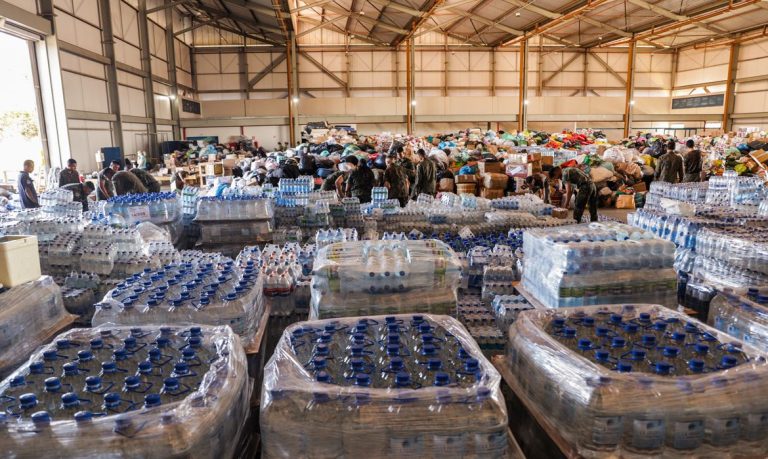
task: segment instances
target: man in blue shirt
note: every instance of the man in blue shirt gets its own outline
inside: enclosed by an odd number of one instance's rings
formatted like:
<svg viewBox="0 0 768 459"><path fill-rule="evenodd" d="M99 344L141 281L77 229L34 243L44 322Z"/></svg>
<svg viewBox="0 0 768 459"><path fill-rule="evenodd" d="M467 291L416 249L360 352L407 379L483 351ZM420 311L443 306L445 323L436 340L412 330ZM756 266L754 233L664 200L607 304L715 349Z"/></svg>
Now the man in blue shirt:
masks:
<svg viewBox="0 0 768 459"><path fill-rule="evenodd" d="M21 205L24 209L40 207L36 190L32 179L30 175L34 170L34 162L31 160L26 160L23 164L23 170L19 173L17 187L20 198Z"/></svg>

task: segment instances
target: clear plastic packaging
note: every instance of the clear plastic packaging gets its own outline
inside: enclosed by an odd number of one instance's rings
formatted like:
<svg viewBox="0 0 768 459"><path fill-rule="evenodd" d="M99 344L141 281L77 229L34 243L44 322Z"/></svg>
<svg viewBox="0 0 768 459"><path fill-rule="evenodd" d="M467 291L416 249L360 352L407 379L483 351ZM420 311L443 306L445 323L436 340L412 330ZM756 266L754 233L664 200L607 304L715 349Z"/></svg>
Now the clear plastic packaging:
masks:
<svg viewBox="0 0 768 459"><path fill-rule="evenodd" d="M203 324L212 326L229 325L242 339L244 345L249 347L264 316L263 278L256 264L242 267L235 265L234 261L218 254L206 254L194 251L183 251L181 262L166 265L159 269L147 269L126 279L106 294L103 300L98 304L92 321L94 325L113 323L121 325L176 324Z"/></svg>
<svg viewBox="0 0 768 459"><path fill-rule="evenodd" d="M60 289L50 276L42 276L37 280L11 288L0 294L0 377L3 377L27 357L29 353L47 341L53 336L72 323L74 319L65 309Z"/></svg>
<svg viewBox="0 0 768 459"><path fill-rule="evenodd" d="M461 263L455 252L444 242L436 240L406 241L397 240L382 241L358 241L332 244L318 250L313 269L311 318L345 317L374 314L394 314L426 312L440 314L449 314L453 312L456 302L456 294L461 277Z"/></svg>
<svg viewBox="0 0 768 459"><path fill-rule="evenodd" d="M768 367L763 353L684 315L657 305L614 305L597 307L523 312L510 328L507 359L509 383L526 404L546 418L559 435L585 457L764 457L768 449L768 385Z"/></svg>
<svg viewBox="0 0 768 459"><path fill-rule="evenodd" d="M244 351L236 335L227 327L195 327L188 329L173 327L119 328L110 325L95 329L75 329L58 336L56 341L33 354L28 361L0 384L4 408L0 446L5 456L11 457L150 458L209 458L232 457L248 413L251 388ZM178 353L189 360L177 363L168 353ZM100 366L101 376L89 375ZM119 375L119 383L113 383L112 374ZM118 342L123 348L111 347Z"/></svg>
<svg viewBox="0 0 768 459"><path fill-rule="evenodd" d="M559 228L535 229L524 232L523 252L526 254L522 280L523 287L545 305L552 308L601 304L650 301L672 307L677 307L676 286L677 277L673 268L675 247L671 242L654 238L649 232L618 223L593 223L588 226L583 225Z"/></svg>
<svg viewBox="0 0 768 459"><path fill-rule="evenodd" d="M401 315L304 322L288 326L264 371L260 419L264 458L334 457L409 458L432 457L507 457L506 435L507 417L504 400L499 387L500 375L486 359L463 327L451 317L426 315L420 316ZM359 364L362 368L347 380L341 367L348 354L342 347L358 339L374 341L365 358L374 362L361 364L352 358L348 364L354 370ZM407 350L421 343L424 335L443 344L439 353L443 359L432 359L427 366L416 363L424 354ZM387 342L400 342L392 348L399 355L383 354L373 335L386 335ZM420 384L416 369L433 378L435 383ZM321 357L327 350L333 359ZM407 369L395 373L393 367ZM378 359L382 354L386 357L380 364Z"/></svg>
<svg viewBox="0 0 768 459"><path fill-rule="evenodd" d="M758 293L758 289L749 289L748 295L741 295L730 292L723 292L716 295L711 301L707 323L720 331L754 346L764 352L768 352L768 296L764 293Z"/></svg>

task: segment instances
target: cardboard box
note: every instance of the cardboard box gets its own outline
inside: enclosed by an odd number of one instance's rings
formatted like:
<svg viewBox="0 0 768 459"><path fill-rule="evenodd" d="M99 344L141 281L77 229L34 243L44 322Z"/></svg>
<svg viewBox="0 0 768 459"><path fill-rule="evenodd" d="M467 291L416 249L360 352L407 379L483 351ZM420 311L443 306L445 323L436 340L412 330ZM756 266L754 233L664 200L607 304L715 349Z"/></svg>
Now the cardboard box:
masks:
<svg viewBox="0 0 768 459"><path fill-rule="evenodd" d="M494 189L482 188L480 194L481 197L488 199L496 199L504 197L504 189Z"/></svg>
<svg viewBox="0 0 768 459"><path fill-rule="evenodd" d="M569 212L567 209L560 208L558 207L559 208L554 208L552 211L552 217L560 219L564 219L568 218Z"/></svg>
<svg viewBox="0 0 768 459"><path fill-rule="evenodd" d="M635 209L635 195L619 195L616 199L616 209Z"/></svg>
<svg viewBox="0 0 768 459"><path fill-rule="evenodd" d="M532 154L528 154L528 162L532 162L541 161L542 157L541 153L530 153Z"/></svg>
<svg viewBox="0 0 768 459"><path fill-rule="evenodd" d="M472 183L464 183L460 184L457 184L457 194L461 195L462 194L467 194L476 195L477 192L476 187L477 189L476 184Z"/></svg>
<svg viewBox="0 0 768 459"><path fill-rule="evenodd" d="M546 165L553 166L554 164L554 156L542 156L542 157L541 161L542 165Z"/></svg>
<svg viewBox="0 0 768 459"><path fill-rule="evenodd" d="M506 174L494 173L486 173L481 175L482 181L482 187L490 189L505 189L507 185L508 177Z"/></svg>
<svg viewBox="0 0 768 459"><path fill-rule="evenodd" d="M762 150L756 150L751 152L750 155L754 160L760 163L766 163L768 160L768 153L761 149Z"/></svg>
<svg viewBox="0 0 768 459"><path fill-rule="evenodd" d="M458 184L470 184L468 183L475 184L477 181L477 176L473 174L471 175L455 175L455 182Z"/></svg>
<svg viewBox="0 0 768 459"><path fill-rule="evenodd" d="M641 182L637 183L632 187L635 191L636 192L645 192L647 191L647 187L645 183L646 182Z"/></svg>
<svg viewBox="0 0 768 459"><path fill-rule="evenodd" d="M483 161L477 163L479 172L482 173L504 173L504 167L503 163L499 162L487 162Z"/></svg>

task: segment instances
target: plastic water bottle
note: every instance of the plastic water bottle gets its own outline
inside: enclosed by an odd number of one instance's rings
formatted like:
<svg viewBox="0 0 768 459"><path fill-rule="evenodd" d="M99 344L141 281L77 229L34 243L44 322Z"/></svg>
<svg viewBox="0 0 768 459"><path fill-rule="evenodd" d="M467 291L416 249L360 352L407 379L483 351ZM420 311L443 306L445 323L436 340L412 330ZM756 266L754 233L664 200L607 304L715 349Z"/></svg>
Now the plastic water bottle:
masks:
<svg viewBox="0 0 768 459"><path fill-rule="evenodd" d="M120 414L132 410L135 406L133 402L129 400L122 400L120 393L114 392L104 394L102 409L107 415Z"/></svg>
<svg viewBox="0 0 768 459"><path fill-rule="evenodd" d="M55 377L45 379L45 389L39 401L40 408L49 412L55 412L58 408L61 402L61 397L64 393L60 379Z"/></svg>

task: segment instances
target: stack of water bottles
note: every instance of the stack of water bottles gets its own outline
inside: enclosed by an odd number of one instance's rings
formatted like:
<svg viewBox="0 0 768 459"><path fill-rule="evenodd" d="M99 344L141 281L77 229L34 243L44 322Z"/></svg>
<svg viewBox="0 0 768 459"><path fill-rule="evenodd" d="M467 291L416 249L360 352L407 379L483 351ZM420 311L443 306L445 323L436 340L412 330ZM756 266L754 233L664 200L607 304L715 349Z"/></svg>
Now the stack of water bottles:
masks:
<svg viewBox="0 0 768 459"><path fill-rule="evenodd" d="M260 253L256 247L246 247L237 259L243 258L247 252L252 260L258 260L264 280L264 293L270 305L270 315L287 316L297 312L305 313L309 310L310 296L310 276L315 255L315 245L309 245L303 246L297 243L288 243L282 246L271 244L266 246Z"/></svg>
<svg viewBox="0 0 768 459"><path fill-rule="evenodd" d="M39 201L44 215L55 217L68 217L79 218L82 214L82 204L79 202L73 202L73 193L67 189L57 188L52 190L48 190L41 193L39 197Z"/></svg>
<svg viewBox="0 0 768 459"><path fill-rule="evenodd" d="M159 326L130 329L110 326L96 329L75 329L58 336L55 342L32 354L26 363L0 384L3 434L0 438L0 448L8 457L188 457L215 458L232 456L249 411L250 388L245 355L236 336L226 327L179 327Z"/></svg>
<svg viewBox="0 0 768 459"><path fill-rule="evenodd" d="M5 234L12 235L33 235L37 237L39 243L51 241L59 234L70 232L81 232L83 229L83 223L81 218L77 217L45 217L39 212L39 208L34 210L37 212L25 213L20 212L15 215L15 220L9 221L4 227Z"/></svg>
<svg viewBox="0 0 768 459"><path fill-rule="evenodd" d="M315 237L315 244L317 248L321 248L333 243L341 242L354 241L358 241L358 232L356 228L337 228L335 229L331 229L325 230L321 229L316 232Z"/></svg>
<svg viewBox="0 0 768 459"><path fill-rule="evenodd" d="M262 441L262 456L266 458L332 457L409 458L434 457L468 457L507 458L507 416L504 400L499 388L500 376L493 366L485 359L473 340L456 320L446 316L416 315L397 315L304 322L287 327L264 371L260 418Z"/></svg>
<svg viewBox="0 0 768 459"><path fill-rule="evenodd" d="M397 240L382 241L363 241L335 243L318 250L313 269L311 318L345 317L383 313L388 314L425 312L448 315L455 307L456 295L461 275L461 264L455 252L444 242L436 240L407 241Z"/></svg>
<svg viewBox="0 0 768 459"><path fill-rule="evenodd" d="M254 338L259 325L264 318L263 277L256 262L250 261L240 268L233 260L219 254L194 251L182 251L181 262L168 264L158 269L148 269L127 278L106 294L103 300L98 304L92 321L94 325L112 323L121 325L182 324L229 325L242 339L244 345L248 346Z"/></svg>
<svg viewBox="0 0 768 459"><path fill-rule="evenodd" d="M755 347L764 352L768 352L768 290L761 291L756 288L749 288L746 294L737 294L729 289L717 294L711 302L709 310L708 323L718 330Z"/></svg>
<svg viewBox="0 0 768 459"><path fill-rule="evenodd" d="M502 246L495 246L494 251L502 247L505 249L503 254L496 254L492 253L492 263L483 267L483 279L481 292L481 296L484 301L490 301L496 296L517 293L513 285L520 280L520 274L518 270L517 256L511 248Z"/></svg>
<svg viewBox="0 0 768 459"><path fill-rule="evenodd" d="M462 323L482 351L485 356L490 357L504 353L506 342L506 334L496 326L494 315L483 303L479 297L474 295L461 295L457 301L456 316L458 320Z"/></svg>
<svg viewBox="0 0 768 459"><path fill-rule="evenodd" d="M534 309L534 305L530 304L524 296L517 294L508 294L495 296L491 302L491 306L497 327L506 334L510 327L517 319L520 313L527 310Z"/></svg>
<svg viewBox="0 0 768 459"><path fill-rule="evenodd" d="M274 214L273 207L271 199L256 195L229 195L227 196L201 197L197 201L197 208L195 220L201 222L238 221L245 220L271 220Z"/></svg>
<svg viewBox="0 0 768 459"><path fill-rule="evenodd" d="M522 312L510 329L507 361L510 384L528 407L533 407L550 426L583 457L764 457L768 452L768 368L765 354L753 347L736 340L684 315L656 305L614 305L602 307Z"/></svg>
<svg viewBox="0 0 768 459"><path fill-rule="evenodd" d="M60 289L50 276L42 276L37 280L13 287L0 293L0 378L4 377L21 362L35 349L72 322L73 318L65 310Z"/></svg>
<svg viewBox="0 0 768 459"><path fill-rule="evenodd" d="M517 196L508 196L491 200L491 205L494 209L507 210L516 210L526 212L536 216L551 216L552 212L555 207L549 204L545 204L541 198L533 194L526 194Z"/></svg>
<svg viewBox="0 0 768 459"><path fill-rule="evenodd" d="M61 292L64 305L67 311L73 314L80 316L80 322L89 325L94 310L93 305L99 301L103 296L98 294L104 285L98 275L91 273L78 273L69 274L61 284Z"/></svg>
<svg viewBox="0 0 768 459"><path fill-rule="evenodd" d="M649 302L677 307L676 274L673 268L675 247L671 242L655 238L651 233L627 225L616 223L592 223L588 226L578 226L549 229L534 229L525 232L523 248L526 261L522 281L523 287L545 305L551 308L627 302Z"/></svg>
<svg viewBox="0 0 768 459"><path fill-rule="evenodd" d="M194 218L197 212L198 202L200 194L200 188L186 185L182 190L181 197L181 203L182 215L186 217Z"/></svg>
<svg viewBox="0 0 768 459"><path fill-rule="evenodd" d="M670 200L679 201L694 204L705 204L709 186L709 182L690 182L674 184L666 182L655 181L650 184L649 194L647 194L644 209L649 210L662 210L662 198Z"/></svg>
<svg viewBox="0 0 768 459"><path fill-rule="evenodd" d="M173 222L180 218L181 214L181 210L178 196L173 192L160 192L156 193L131 194L119 196L114 196L107 201L104 208L104 215L118 215L124 220L126 225L130 225L141 222L148 221L158 225Z"/></svg>
<svg viewBox="0 0 768 459"><path fill-rule="evenodd" d="M696 253L702 256L721 260L735 267L768 275L768 243L766 239L768 235L768 229L763 227L751 226L749 227L707 228L701 230L696 241Z"/></svg>

